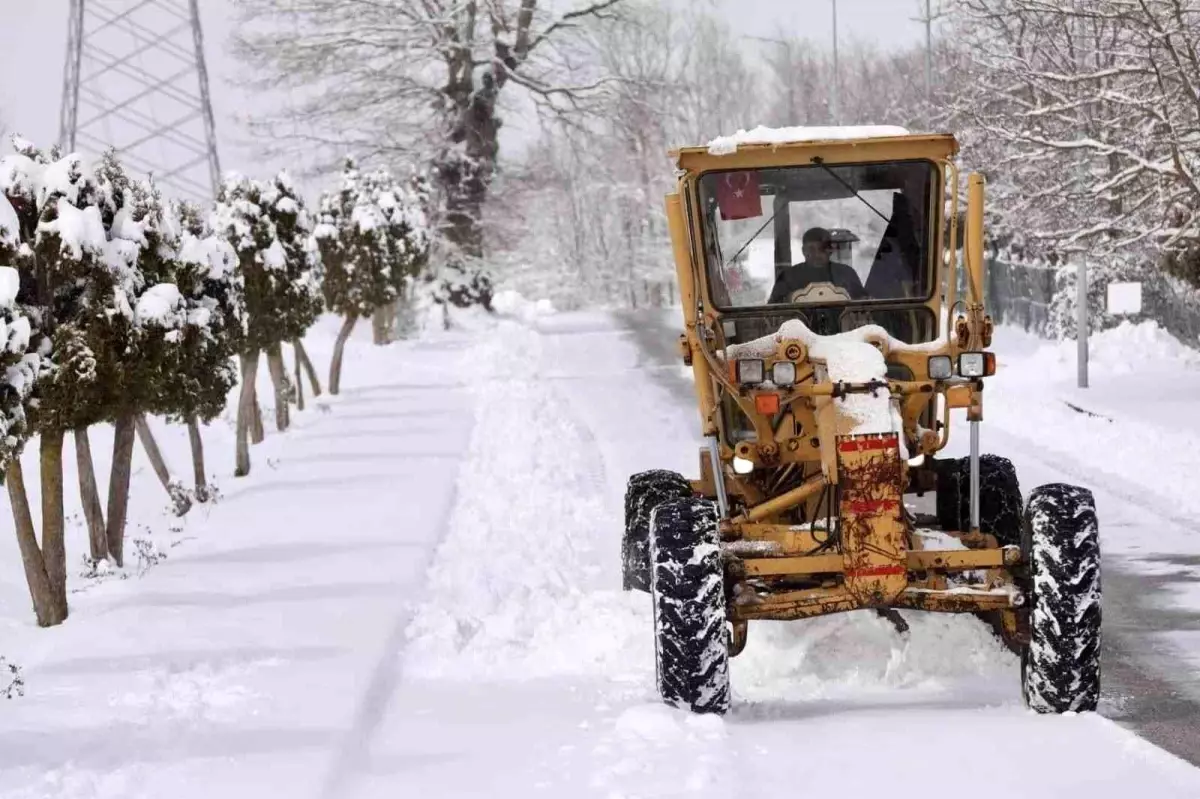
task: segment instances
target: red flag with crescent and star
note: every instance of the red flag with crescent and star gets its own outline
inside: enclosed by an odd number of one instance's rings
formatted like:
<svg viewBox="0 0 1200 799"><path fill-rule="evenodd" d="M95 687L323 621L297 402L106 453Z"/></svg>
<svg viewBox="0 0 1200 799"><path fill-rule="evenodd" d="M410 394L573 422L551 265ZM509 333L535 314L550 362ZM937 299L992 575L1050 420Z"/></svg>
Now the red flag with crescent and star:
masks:
<svg viewBox="0 0 1200 799"><path fill-rule="evenodd" d="M726 172L718 178L716 196L722 220L730 221L762 216L762 210L758 175L755 171Z"/></svg>

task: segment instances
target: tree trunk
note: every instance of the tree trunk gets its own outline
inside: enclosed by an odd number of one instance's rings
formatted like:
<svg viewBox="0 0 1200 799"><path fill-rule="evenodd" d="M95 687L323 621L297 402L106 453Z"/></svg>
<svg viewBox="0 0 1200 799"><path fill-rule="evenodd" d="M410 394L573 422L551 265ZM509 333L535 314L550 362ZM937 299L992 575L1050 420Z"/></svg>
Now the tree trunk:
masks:
<svg viewBox="0 0 1200 799"><path fill-rule="evenodd" d="M211 497L207 483L204 456L203 442L197 417L191 416L187 422L194 475L194 496L198 502L207 502Z"/></svg>
<svg viewBox="0 0 1200 799"><path fill-rule="evenodd" d="M295 385L297 409L302 412L305 408L302 370L299 350L293 345L294 359L294 363Z"/></svg>
<svg viewBox="0 0 1200 799"><path fill-rule="evenodd" d="M314 397L320 396L322 392L318 377L315 369L309 357L303 344L300 340L295 340L294 345L298 356L305 371L309 378L311 384Z"/></svg>
<svg viewBox="0 0 1200 799"><path fill-rule="evenodd" d="M256 445L262 443L265 438L265 432L262 419L262 410L257 398L257 386L252 388L253 402L253 412L250 419L251 425L251 442Z"/></svg>
<svg viewBox="0 0 1200 799"><path fill-rule="evenodd" d="M282 356L281 344L276 343L267 352L267 362L269 374L274 388L276 421L278 432L285 432L290 425L289 412L289 397L286 369Z"/></svg>
<svg viewBox="0 0 1200 799"><path fill-rule="evenodd" d="M38 545L35 528L30 509L19 457L14 457L6 467L5 478L14 518L16 534L38 626L45 627L61 624L67 618L67 608L65 602L60 604L52 587L42 552Z"/></svg>
<svg viewBox="0 0 1200 799"><path fill-rule="evenodd" d="M257 407L254 389L259 359L259 353L255 351L252 355L240 355L242 380L239 397L236 430L236 457L235 476L241 477L249 474L251 467L249 448L251 430L253 426L252 417L257 411Z"/></svg>
<svg viewBox="0 0 1200 799"><path fill-rule="evenodd" d="M349 338L352 333L357 321L357 316L348 315L344 321L336 339L330 370L329 383L331 395L337 395L340 390L340 378L345 347Z"/></svg>
<svg viewBox="0 0 1200 799"><path fill-rule="evenodd" d="M64 441L64 431L43 431L40 436L41 453L42 539L42 551L47 573L55 599L65 608L67 603L66 582L64 487L62 453Z"/></svg>
<svg viewBox="0 0 1200 799"><path fill-rule="evenodd" d="M94 462L91 450L88 429L83 427L74 430L74 436L81 500L89 533L90 555L93 561L100 561L108 557L108 551L104 517L95 476Z"/></svg>
<svg viewBox="0 0 1200 799"><path fill-rule="evenodd" d="M397 324L399 308L399 299L389 302L385 307L386 313L386 326L385 330L388 342L392 342L397 340Z"/></svg>
<svg viewBox="0 0 1200 799"><path fill-rule="evenodd" d="M385 337L383 313L383 308L377 308L372 312L371 319L373 344L377 346L382 345L386 343Z"/></svg>
<svg viewBox="0 0 1200 799"><path fill-rule="evenodd" d="M439 160L437 174L445 198L444 235L451 248L450 256L443 266L448 278L442 281L441 290L448 302L460 308L479 304L491 313L493 288L489 278L477 268L483 253L483 233L482 214L497 159L499 122L495 114L496 88L494 84L488 91L462 91L453 98L460 111L454 132L457 141L461 137L463 150L446 151Z"/></svg>
<svg viewBox="0 0 1200 799"><path fill-rule="evenodd" d="M118 567L123 567L123 544L127 513L133 449L136 435L134 415L124 414L116 419L107 513L107 531L108 548L110 555Z"/></svg>
<svg viewBox="0 0 1200 799"><path fill-rule="evenodd" d="M169 468L147 422L144 414L138 413L135 418L135 426L137 434L156 474L171 500L173 505L173 511L176 516L183 516L191 509L192 501L180 482L173 479Z"/></svg>

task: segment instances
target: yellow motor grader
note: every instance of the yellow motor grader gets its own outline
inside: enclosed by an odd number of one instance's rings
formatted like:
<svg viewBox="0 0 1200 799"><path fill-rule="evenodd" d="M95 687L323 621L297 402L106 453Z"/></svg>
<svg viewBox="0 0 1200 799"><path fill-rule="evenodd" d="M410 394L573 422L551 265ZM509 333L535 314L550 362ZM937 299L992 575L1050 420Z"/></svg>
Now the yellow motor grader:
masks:
<svg viewBox="0 0 1200 799"><path fill-rule="evenodd" d="M750 135L672 151L678 187L665 198L684 321L679 354L692 371L705 441L696 479L660 469L634 474L627 485L622 551L624 588L648 591L653 598L658 687L664 702L699 712L725 713L731 705L729 660L745 648L751 620L795 620L843 611L873 610L905 628L899 610L976 614L1020 655L1022 692L1028 707L1047 713L1094 710L1099 697L1100 581L1098 526L1091 492L1061 483L1037 487L1024 502L1011 461L979 452L984 386L997 367L991 345L993 324L984 307L984 178L966 175L966 212L961 214L955 136L870 128L780 132L757 144ZM964 413L969 426L970 456L941 459L956 411Z"/></svg>

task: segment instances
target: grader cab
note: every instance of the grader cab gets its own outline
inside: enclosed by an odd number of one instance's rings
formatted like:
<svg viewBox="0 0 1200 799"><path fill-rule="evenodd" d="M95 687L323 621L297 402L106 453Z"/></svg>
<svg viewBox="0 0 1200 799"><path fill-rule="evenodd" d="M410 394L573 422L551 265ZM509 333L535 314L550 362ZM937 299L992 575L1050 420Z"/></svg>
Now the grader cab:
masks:
<svg viewBox="0 0 1200 799"><path fill-rule="evenodd" d="M699 712L726 713L731 703L729 660L744 650L752 620L794 620L838 612L873 610L904 626L899 610L975 614L1021 656L1022 693L1030 708L1051 713L1095 709L1099 695L1100 586L1098 532L1093 499L1087 489L1063 484L1041 485L1024 502L1011 461L979 452L984 387L996 369L991 320L984 310L984 179L967 175L963 219L955 137L868 129L808 132L798 128L765 143L741 142L673 151L678 188L665 199L684 317L679 354L692 369L705 445L695 479L659 469L632 475L627 488L622 556L625 588L648 591L653 598L658 685L663 701ZM952 419L965 415L969 428L969 457L937 458L949 442Z"/></svg>

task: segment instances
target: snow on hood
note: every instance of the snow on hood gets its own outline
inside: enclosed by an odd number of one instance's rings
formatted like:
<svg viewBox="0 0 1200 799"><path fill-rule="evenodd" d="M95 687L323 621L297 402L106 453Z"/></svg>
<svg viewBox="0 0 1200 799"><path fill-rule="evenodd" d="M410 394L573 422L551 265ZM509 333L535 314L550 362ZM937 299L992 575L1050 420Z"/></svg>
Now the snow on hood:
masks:
<svg viewBox="0 0 1200 799"><path fill-rule="evenodd" d="M708 152L713 155L725 155L735 153L740 145L771 144L782 144L806 142L891 137L909 135L909 130L896 126L861 126L769 128L761 125L749 131L742 129L733 135L717 137L708 143Z"/></svg>
<svg viewBox="0 0 1200 799"><path fill-rule="evenodd" d="M880 325L865 325L853 330L828 336L815 333L800 319L785 321L776 332L745 343L729 345L725 356L730 359L743 358L765 358L774 354L779 343L786 339L800 340L812 353L814 345L821 341L840 340L849 340L861 342L885 341L889 351L897 352L934 353L943 349L948 344L944 335L932 341L916 344L910 344L894 338Z"/></svg>
<svg viewBox="0 0 1200 799"><path fill-rule="evenodd" d="M776 352L777 346L783 339L796 339L804 343L812 360L824 362L824 378L834 382L865 383L874 380L886 380L887 367L884 355L872 342L885 341L890 350L922 351L939 349L946 343L941 339L918 345L909 345L892 338L883 327L869 324L854 330L827 336L814 333L800 320L787 320L776 333L741 344L729 345L725 354L727 359L768 357ZM902 418L888 391L880 390L877 395L851 394L838 400L838 411L851 420L850 429L839 431L845 435L902 433Z"/></svg>

